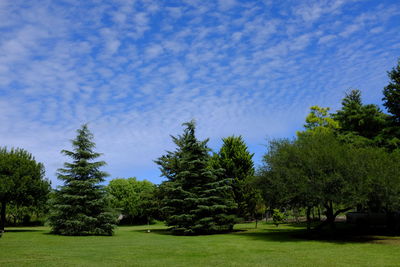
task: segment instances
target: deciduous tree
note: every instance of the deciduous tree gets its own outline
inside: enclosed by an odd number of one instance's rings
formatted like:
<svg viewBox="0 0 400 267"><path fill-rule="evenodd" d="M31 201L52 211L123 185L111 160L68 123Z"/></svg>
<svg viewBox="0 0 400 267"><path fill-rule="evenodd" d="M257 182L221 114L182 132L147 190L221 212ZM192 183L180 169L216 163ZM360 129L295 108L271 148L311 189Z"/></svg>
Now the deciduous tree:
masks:
<svg viewBox="0 0 400 267"><path fill-rule="evenodd" d="M332 226L337 215L354 207L361 202L366 201L367 195L364 169L357 165L355 160L356 154L356 148L338 141L332 133L310 133L301 135L298 139L291 141L285 140L272 142L268 152L264 157L264 165L260 172L260 183L264 185L264 195L267 200L272 201L271 206L276 208L285 207L290 207L294 208L303 207L310 211L312 207L324 206L327 219L325 223Z"/></svg>
<svg viewBox="0 0 400 267"><path fill-rule="evenodd" d="M9 150L6 148L0 148L0 202L1 204L0 231L4 231L6 216L6 205L11 202L18 205L36 205L45 201L50 190L50 183L45 179L44 175L45 173L43 164L36 162L33 156L25 150L17 148Z"/></svg>
<svg viewBox="0 0 400 267"><path fill-rule="evenodd" d="M156 186L152 183L146 180L142 181L139 181L134 177L126 179L120 178L111 180L107 186L106 189L109 196L112 207L120 210L120 211L124 216L123 222L132 224L137 223L142 223L146 222L155 216L157 212L156 211L158 204L155 194Z"/></svg>

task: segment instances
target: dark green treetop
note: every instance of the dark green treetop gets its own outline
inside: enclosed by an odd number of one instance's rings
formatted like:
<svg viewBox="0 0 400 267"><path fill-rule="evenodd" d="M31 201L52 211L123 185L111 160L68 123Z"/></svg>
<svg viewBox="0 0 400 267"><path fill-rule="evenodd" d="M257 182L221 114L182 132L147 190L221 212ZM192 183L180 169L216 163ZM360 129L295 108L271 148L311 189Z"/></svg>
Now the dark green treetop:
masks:
<svg viewBox="0 0 400 267"><path fill-rule="evenodd" d="M400 124L400 60L399 58L397 66L392 69L388 74L390 81L388 85L383 89L383 104L387 109L393 116L393 118L397 124Z"/></svg>
<svg viewBox="0 0 400 267"><path fill-rule="evenodd" d="M339 125L338 131L340 139L341 139L347 142L362 146L376 144L380 142L380 135L387 123L387 115L383 113L377 105L370 104L366 105L362 103L360 90L352 90L346 94L346 95L342 101L342 107L334 114L332 114L333 118L338 121Z"/></svg>
<svg viewBox="0 0 400 267"><path fill-rule="evenodd" d="M399 58L398 65L389 72L388 73L390 80L389 84L383 89L383 104L387 109L391 115L388 120L388 123L381 135L381 139L384 144L388 149L392 151L400 148L400 60Z"/></svg>

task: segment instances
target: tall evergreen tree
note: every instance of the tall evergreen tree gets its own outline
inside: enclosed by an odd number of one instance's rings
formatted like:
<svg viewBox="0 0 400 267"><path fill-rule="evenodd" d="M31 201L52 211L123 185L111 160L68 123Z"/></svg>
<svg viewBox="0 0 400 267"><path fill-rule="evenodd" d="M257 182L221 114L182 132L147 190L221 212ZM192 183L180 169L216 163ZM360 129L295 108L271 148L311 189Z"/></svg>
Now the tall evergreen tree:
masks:
<svg viewBox="0 0 400 267"><path fill-rule="evenodd" d="M400 60L399 58L398 65L389 72L388 73L390 80L389 84L383 89L384 98L382 99L384 103L383 104L387 109L392 116L389 117L387 126L384 130L382 134L381 138L384 142L385 146L391 150L400 149Z"/></svg>
<svg viewBox="0 0 400 267"><path fill-rule="evenodd" d="M202 141L197 140L195 133L195 126L194 121L182 124L186 127L183 134L172 138L177 147L175 151L169 152L155 161L160 167L163 176L168 180L161 185L161 189L163 193L163 206L162 210L166 219L167 225L171 226L174 233L181 234L207 234L222 231L231 230L235 221L234 211L236 207L232 195L232 179L227 179L221 176L221 170L216 169L211 166L210 161L209 149L207 145L208 140Z"/></svg>
<svg viewBox="0 0 400 267"><path fill-rule="evenodd" d="M61 150L63 154L72 158L72 163L68 162L64 163L64 168L59 169L58 178L64 181L64 185L56 192L52 205L52 212L49 219L53 232L57 234L68 235L112 235L115 220L110 212L107 212L108 207L103 187L99 183L103 181L107 174L99 169L107 163L103 161L92 162L102 154L94 152L95 145L92 134L88 129L87 125L83 125L82 128L77 130L78 135L74 141L72 139L73 151Z"/></svg>
<svg viewBox="0 0 400 267"><path fill-rule="evenodd" d="M254 214L256 199L256 192L252 185L251 180L254 175L254 164L252 158L254 154L251 154L248 150L247 146L241 136L231 136L223 139L223 144L219 152L213 156L213 164L218 168L222 168L224 177L233 179L233 184L232 184L235 202L238 205L237 214L240 218L250 219Z"/></svg>
<svg viewBox="0 0 400 267"><path fill-rule="evenodd" d="M389 72L388 73L390 80L389 84L383 89L384 98L382 99L384 102L383 104L387 109L393 116L394 121L399 125L400 125L400 58L398 61L398 65Z"/></svg>

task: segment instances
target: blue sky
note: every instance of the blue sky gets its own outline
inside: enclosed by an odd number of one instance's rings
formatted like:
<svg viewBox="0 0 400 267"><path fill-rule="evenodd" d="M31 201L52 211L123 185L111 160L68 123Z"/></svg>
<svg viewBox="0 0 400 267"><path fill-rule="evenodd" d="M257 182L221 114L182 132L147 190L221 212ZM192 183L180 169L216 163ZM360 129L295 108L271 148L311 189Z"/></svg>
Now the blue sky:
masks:
<svg viewBox="0 0 400 267"><path fill-rule="evenodd" d="M86 121L94 134L98 150L109 165L104 169L111 174L109 178L134 176L159 183L162 178L153 160L173 148L170 136L182 132L181 124L194 118L197 122L199 139L210 138L209 146L217 151L222 137L241 134L254 154L257 166L265 150L266 138L291 137L301 128L311 105L329 106L334 111L339 108L340 100L349 88L362 89L364 103L381 104L382 89L388 82L386 71L394 67L400 54L400 5L394 1L354 1L350 0L314 1L250 1L228 0L213 1L195 0L169 1L80 1L46 1L0 0L0 145L25 148L46 165L47 175L55 185L59 185L55 173L67 159L60 154L61 149L71 149L69 140L74 138L76 129Z"/></svg>

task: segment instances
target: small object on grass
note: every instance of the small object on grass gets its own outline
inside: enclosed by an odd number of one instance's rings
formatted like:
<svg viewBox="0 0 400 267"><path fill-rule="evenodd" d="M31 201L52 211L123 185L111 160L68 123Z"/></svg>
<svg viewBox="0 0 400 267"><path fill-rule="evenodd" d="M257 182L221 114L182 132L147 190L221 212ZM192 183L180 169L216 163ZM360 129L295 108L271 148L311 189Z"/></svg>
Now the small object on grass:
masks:
<svg viewBox="0 0 400 267"><path fill-rule="evenodd" d="M150 229L149 230L148 228L147 233L150 233Z"/></svg>

